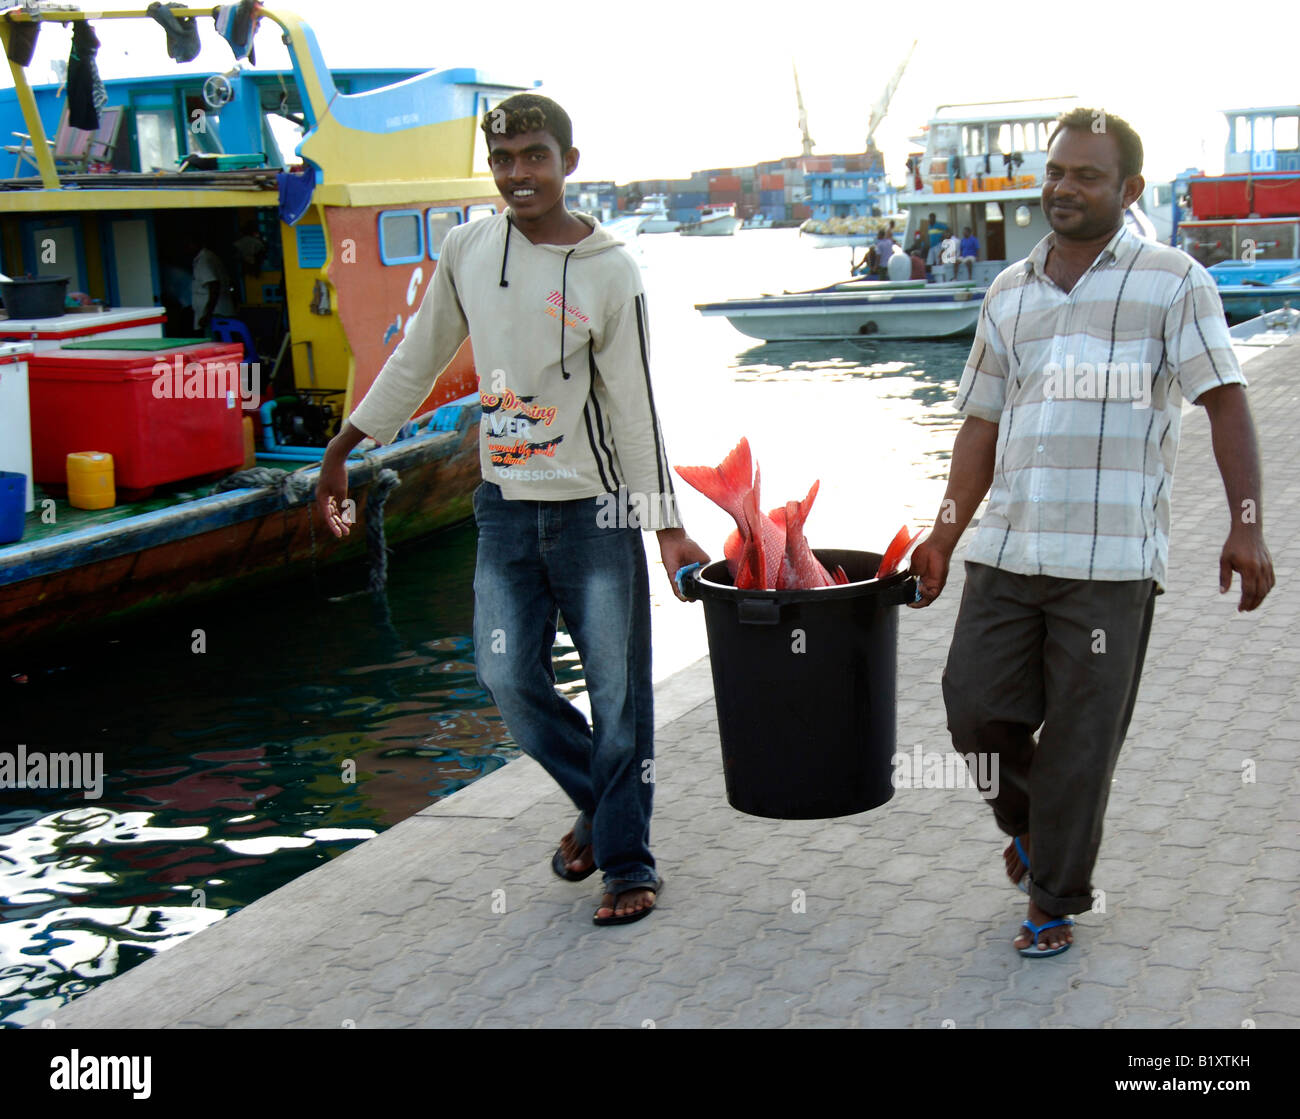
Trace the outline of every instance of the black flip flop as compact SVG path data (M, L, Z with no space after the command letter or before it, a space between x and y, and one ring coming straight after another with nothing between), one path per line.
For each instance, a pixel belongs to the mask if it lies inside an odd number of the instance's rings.
M554 873L563 880L574 882L580 882L592 875L597 869L593 858L593 864L585 871L575 872L569 869L561 847L557 847L552 860L551 866ZM579 844L580 848L590 847L591 841L590 828L585 822L581 814L573 827L574 838Z
M655 894L655 902L644 908L622 916L615 915L605 918L593 915L593 924L600 926L605 926L632 923L640 920L649 915L657 907L657 900L663 886L663 879L658 877L652 883L647 881L615 880L607 885L605 892L614 895L614 905L610 908L616 908L618 900L623 894L639 889L651 889Z

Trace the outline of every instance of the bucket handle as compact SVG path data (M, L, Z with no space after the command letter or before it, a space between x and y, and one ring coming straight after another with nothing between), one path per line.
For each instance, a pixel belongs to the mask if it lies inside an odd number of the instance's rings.
M674 578L679 591L687 601L697 601L699 597L698 593L699 571L702 565L699 561L679 568Z
M744 625L775 625L780 621L781 607L777 601L769 599L742 599L737 604L737 613L738 621Z
M879 599L880 605L891 606L899 606L921 601L921 596L919 582L915 576L910 575L895 586L881 592Z

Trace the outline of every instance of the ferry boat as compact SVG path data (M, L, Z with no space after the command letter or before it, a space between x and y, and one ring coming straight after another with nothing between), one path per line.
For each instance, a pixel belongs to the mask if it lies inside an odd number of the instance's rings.
M1060 113L1074 107L1075 97L939 106L916 143L925 147L908 158L909 187L896 195L901 214L858 219L864 223L888 223L895 241L908 250L921 230L928 256L929 215L955 234L969 227L980 242L980 257L960 275L950 263L934 268L931 282L844 281L819 290L696 305L702 315L726 317L742 333L768 341L872 336L882 338L942 338L973 334L986 286L1011 263L1024 258L1050 229L1040 204L1048 141ZM1138 234L1153 240L1157 233L1137 204L1126 211L1125 222Z
M674 220L669 216L669 198L663 194L652 194L646 196L638 207L633 211L631 216L642 218L635 232L642 234L677 232L682 223Z
M236 277L243 296L238 314L213 326L227 331L270 403L247 413L258 422L256 465L285 469L218 493L211 476L192 478L139 495L142 501L91 512L70 507L55 484L28 489L22 539L0 547L0 643L11 653L26 643L205 595L295 575L363 554L364 532L325 544L312 495L323 445L370 386L420 303L449 228L495 212L498 203L478 122L495 103L523 87L466 67L439 71L329 71L313 31L293 13L260 8L261 27L283 35L293 70L270 74L241 65L222 73L104 82L109 99L100 117L120 120L114 146L66 173L56 163L71 136L57 89L29 85L22 65L11 61L15 89L0 92L0 130L22 135L13 176L0 182L0 272L65 277L92 303L79 313L37 321L0 320L8 380L26 362L33 411L42 388L39 368L80 338L106 367L125 358L114 346L150 347L168 360L195 331L167 308L170 285L188 289L190 260L176 249L192 233L226 246L251 233L266 250ZM467 342L396 442L381 448L361 446L348 464L350 492L362 520L384 470L395 470L401 483L386 502L375 501L391 543L467 518L478 475L476 376ZM144 8L93 13L40 7L10 11L0 25L5 52L23 24L135 19L163 34ZM19 473L49 435L33 426L33 448L0 439L0 471ZM287 167L276 138L287 121L299 137ZM122 432L105 428L88 451L107 451ZM211 19L209 10L171 9L178 18ZM109 338L110 327L145 338Z
M693 222L683 223L677 231L683 236L732 236L740 228L741 220L736 214L736 206L732 203L714 203L698 206L699 218Z
M1175 236L1178 246L1203 264L1215 279L1228 321L1236 323L1277 309L1300 304L1300 105L1224 110L1228 128L1223 175L1209 176L1198 170L1188 170L1176 178Z

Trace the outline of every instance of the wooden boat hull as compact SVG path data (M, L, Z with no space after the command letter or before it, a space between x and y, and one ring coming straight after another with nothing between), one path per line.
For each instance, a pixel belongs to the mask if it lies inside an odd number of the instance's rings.
M365 552L365 512L371 485L382 468L396 470L401 483L390 492L383 510L387 543L413 538L471 517L471 495L481 479L478 446L479 404L457 404L453 430L421 433L349 461L349 496L356 500L358 523L346 538L335 539L314 510L314 490L320 467L313 465L291 475L303 487L296 497L276 487L236 490L57 536L0 548L0 648L10 655L90 627L113 623L199 598L309 575L315 567L361 558Z

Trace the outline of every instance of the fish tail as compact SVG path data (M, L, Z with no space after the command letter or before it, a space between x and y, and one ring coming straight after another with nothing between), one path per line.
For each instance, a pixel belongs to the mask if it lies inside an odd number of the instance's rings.
M679 466L674 468L681 478L732 515L739 523L743 522L743 497L751 488L752 464L750 446L744 437L717 467L693 466Z

